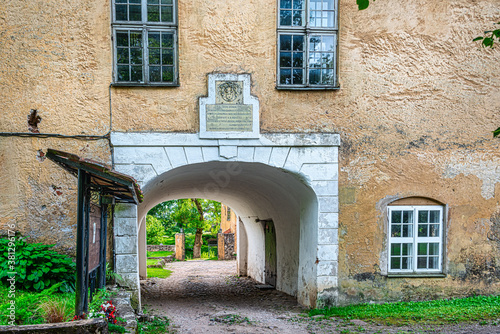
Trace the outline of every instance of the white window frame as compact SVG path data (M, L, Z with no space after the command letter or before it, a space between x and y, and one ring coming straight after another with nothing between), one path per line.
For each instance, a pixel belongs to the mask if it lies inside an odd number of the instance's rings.
M149 22L147 19L147 0L140 0L141 8L141 21L120 21L116 19L116 13L115 8L117 1L111 0L113 49L113 86L179 86L178 39L178 28L177 9L178 7L177 0L172 0L172 14L173 22ZM116 35L118 31L137 31L142 33L142 66L143 80L139 81L118 81L118 74L117 40ZM149 58L148 37L148 32L165 32L173 34L173 82L151 82L149 76Z
M338 78L338 6L339 8L338 0L334 0L335 12L333 18L334 22L332 27L314 27L310 25L310 0L304 0L305 6L303 21L305 21L303 25L299 26L281 26L281 9L280 0L277 0L277 45L276 76L276 89L292 90L296 89L300 90L313 89L317 90L326 89L339 89ZM303 64L305 80L305 84L284 84L280 83L280 41L282 35L302 35L305 40L304 45L304 55ZM334 75L333 84L310 84L309 71L311 68L309 64L310 46L310 37L316 35L333 37L334 49L333 71Z
M388 274L439 274L443 272L444 244L444 237L445 233L444 228L444 213L443 206L435 205L418 205L414 206L388 206L387 210L388 220ZM393 236L392 225L392 211L409 211L413 212L412 236L402 237L404 236L398 237ZM439 211L439 231L438 236L418 236L419 224L418 211ZM422 268L418 269L418 247L419 243L438 243L438 252L437 256L438 260L438 265L436 269ZM393 257L399 257L391 255L392 244L411 244L412 253L410 257L411 259L411 266L407 269L391 269L391 261Z

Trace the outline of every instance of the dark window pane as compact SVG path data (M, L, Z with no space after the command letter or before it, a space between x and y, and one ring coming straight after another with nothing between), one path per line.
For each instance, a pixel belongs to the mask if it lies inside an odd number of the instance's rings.
M419 243L418 246L418 251L417 255L427 255L427 243Z
M322 84L329 85L333 85L334 81L334 71L330 69L323 69L322 72Z
M428 223L428 211L419 211L418 214L419 223Z
M147 6L147 11L148 21L153 22L159 22L160 20L160 15L159 6L153 5L149 5L151 6Z
M402 260L402 264L401 269L409 269L409 262L407 257L403 257Z
M407 237L409 236L408 229L409 225L403 225L403 229L402 234L403 237Z
M118 32L116 33L117 39L117 46L129 46L128 35L128 33L126 32Z
M149 63L153 65L160 65L160 49L149 49Z
M288 51L291 50L291 42L292 36L290 35L281 35L280 38L280 50L284 51Z
M129 71L129 66L119 66L121 65L117 66L118 77L118 81L128 81L130 80Z
M438 258L439 257L429 257L429 267L427 268L432 269L438 269L438 263L439 265Z
M401 211L392 211L391 214L391 223L394 224L401 224Z
M403 255L407 256L412 254L411 249L412 251L412 244L402 244L402 255Z
M392 225L391 230L391 237L401 237L401 225Z
M130 5L129 8L129 20L132 21L141 21L141 5Z
M116 20L122 21L126 21L128 20L127 13L127 5L116 5L115 8L115 12Z
M417 268L420 269L426 269L427 267L427 257L418 257L417 260Z
M280 55L280 67L291 67L291 52L281 52Z
M320 84L320 70L318 69L311 69L309 72L309 80L310 84L314 85L316 84ZM400 236L399 234L398 236Z
M130 46L137 47L142 47L142 33L138 33L132 32L130 34Z
M162 47L171 48L173 48L173 34L166 33L162 33Z
M129 49L127 48L118 48L117 51L117 63L120 64L129 64Z
M413 211L403 211L403 224L412 224L413 222Z
M302 26L303 24L303 18L302 20L303 11L298 11L294 10L293 13L293 26Z
M290 10L281 10L280 13L280 25L285 26L291 26L292 24L292 11Z
M440 213L440 211L430 211L430 223L434 223L435 224L439 223Z
M129 3L140 4L141 2L141 0L130 0Z
M395 244L391 244L391 256L401 255L401 244L397 243Z
M292 4L291 0L281 0L280 3L280 8L292 9L290 8L292 8Z
M293 67L303 67L303 53L301 52L294 52L293 55Z
M162 81L165 82L173 82L174 80L174 74L173 67L169 66L162 66Z
M173 65L174 61L173 60L173 50L168 49L166 50L162 50L162 64L165 65Z
M281 69L280 72L280 84L290 84L292 83L291 76L291 70L289 69Z
M302 0L293 0L293 8L296 9L303 9L304 3L304 1Z
M161 67L159 66L150 66L149 69L149 77L151 82L161 82Z
M142 63L142 49L135 48L131 48L130 51L130 63L132 64L141 65Z
M418 227L418 236L421 237L427 237L428 235L428 225L426 224L423 225L419 224Z
M391 258L391 269L400 269L401 259L398 257L395 257Z
M173 22L173 16L172 9L174 9L170 6L162 6L161 9L161 21L164 22Z
M127 3L127 0L115 0L116 3Z
M294 69L293 72L293 84L303 84L304 71L301 69Z
M159 4L159 0L147 0L147 4Z
M161 0L161 4L173 4L172 0Z
M160 33L154 33L150 32L148 35L148 46L151 47L160 47Z
M294 35L293 38L293 51L303 51L304 49L304 36L298 35Z
M438 237L439 235L439 225L435 224L431 224L433 225L429 225L429 236L432 237Z
M142 66L131 66L131 81L142 81Z

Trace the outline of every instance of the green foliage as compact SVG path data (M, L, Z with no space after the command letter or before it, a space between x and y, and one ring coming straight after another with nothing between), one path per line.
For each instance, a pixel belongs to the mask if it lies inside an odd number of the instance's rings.
M380 304L368 304L354 305L343 307L336 307L320 309L314 309L309 312L309 316L324 315L327 317L338 317L348 319L368 319L393 324L406 324L417 323L441 324L463 322L477 321L485 319L497 319L500 315L500 296L477 296L468 298L444 300L438 300L422 302L404 302Z
M156 245L163 243L163 239L166 234L165 228L159 219L153 216L149 215L147 215L146 220L146 234L147 244Z
M500 40L500 29L496 29L494 30L484 31L484 36L480 36L473 39L473 41L481 41L481 45L484 47L494 48L495 43L498 43ZM500 22L494 23L500 25Z
M167 333L167 328L169 325L169 319L155 316L152 320L148 321L139 322L138 325L137 333L140 334L160 334Z
M166 269L160 268L147 268L147 274L148 278L151 277L166 278L170 276L172 272L172 271Z
M75 297L73 293L54 293L60 289L61 283L54 285L48 289L38 292L25 291L19 290L15 292L15 318L14 323L18 325L41 324L46 322L45 317L50 315L46 312L51 310L48 304L52 304L53 308L58 309L64 313L64 320L68 319L72 317L74 309L72 306L75 304ZM9 307L11 305L9 301L14 299L9 297L10 291L7 287L0 285L0 325L7 325L10 320L8 316L10 313ZM47 305L46 310L44 310L43 304Z
M369 7L369 1L371 0L356 0L357 5L359 10L363 10ZM374 1L376 0L372 0Z
M494 131L493 132L493 137L499 137L500 135L500 127L498 128Z
M114 284L116 280L117 279L121 279L121 276L113 271L111 267L109 262L106 262L106 283L109 284Z
M55 245L44 245L40 243L31 244L26 242L26 239L22 237L15 237L15 258L16 288L31 291L41 291L60 282L59 289L62 292L73 292L75 288L75 280L76 266L70 257L58 253L50 249ZM0 261L0 279L3 284L8 284L9 272L14 272L9 266L9 261ZM6 260L12 247L9 247L10 238L2 238L0 241L0 253Z

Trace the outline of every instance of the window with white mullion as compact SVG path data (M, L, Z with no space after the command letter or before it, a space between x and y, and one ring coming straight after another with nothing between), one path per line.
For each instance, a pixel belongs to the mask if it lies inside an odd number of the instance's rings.
M389 272L440 272L442 269L442 253L443 255L442 228L443 214L442 207L436 206L397 206L388 208L389 220Z

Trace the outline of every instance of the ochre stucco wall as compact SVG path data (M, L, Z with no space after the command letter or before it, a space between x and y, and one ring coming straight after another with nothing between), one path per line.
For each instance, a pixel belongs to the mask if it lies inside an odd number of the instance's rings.
M498 239L500 235L500 139L491 139L491 131L500 125L500 51L483 49L471 40L499 20L500 8L497 0L413 1L375 1L366 11L357 11L354 0L341 0L339 22L339 91L279 91L275 89L276 65L276 2L267 0L232 1L179 0L179 60L180 86L168 88L110 87L112 76L112 50L109 1L84 0L64 1L47 0L23 1L6 0L0 3L0 93L2 113L0 132L28 132L27 117L31 109L37 109L43 121L38 125L41 133L104 136L110 131L198 132L198 98L207 94L207 72L250 73L252 77L252 94L260 100L261 132L335 132L341 134L340 169L339 287L342 301L435 297L498 290L500 259ZM37 161L37 151L55 148L111 164L111 152L107 140L89 140L1 136L0 141L0 222L4 231L6 223L16 222L18 231L72 252L76 218L76 179L48 160ZM433 198L447 205L446 279L390 279L380 275L386 243L385 205L391 200L409 196L423 196Z

